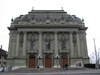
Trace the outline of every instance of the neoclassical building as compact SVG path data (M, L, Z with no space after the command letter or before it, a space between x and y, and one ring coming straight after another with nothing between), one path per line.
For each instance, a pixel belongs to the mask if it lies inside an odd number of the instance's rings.
M71 15L66 12L63 10L32 10L25 15L21 15L12 20L11 26L9 27L8 28L10 32L9 37L10 35L9 42L9 49L8 53L7 62L8 65L12 65L14 67L22 67L35 68L37 64L44 68L54 68L61 67L66 64L67 64L71 66L75 65L75 62L80 61L84 62L82 63L84 64L89 62L89 59L87 49L86 33L87 27L86 28L84 22L83 18L82 20L75 15Z

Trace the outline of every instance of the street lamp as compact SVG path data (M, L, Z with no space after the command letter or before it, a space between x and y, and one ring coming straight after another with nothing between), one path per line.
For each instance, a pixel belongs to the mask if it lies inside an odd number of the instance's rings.
M58 69L59 60L59 56L58 55L56 56L57 62L57 67Z
M40 65L40 59L42 58L39 54L38 59L38 65Z

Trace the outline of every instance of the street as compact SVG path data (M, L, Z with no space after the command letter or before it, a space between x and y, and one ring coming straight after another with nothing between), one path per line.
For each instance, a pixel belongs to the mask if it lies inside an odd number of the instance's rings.
M74 73L76 74L72 73L69 74L65 73L0 73L0 75L100 75L100 73Z
M55 72L57 71L53 72L52 71L50 72L41 72L41 71L34 73L35 72L31 73L33 72L27 73L23 72L19 73L20 72L14 73L12 73L6 72L7 73L3 72L5 73L0 73L0 75L100 75L100 69L86 69L84 70L70 70Z

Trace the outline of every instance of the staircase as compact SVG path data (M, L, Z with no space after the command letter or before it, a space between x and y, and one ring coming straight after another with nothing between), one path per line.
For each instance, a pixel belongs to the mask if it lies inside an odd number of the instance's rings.
M53 72L62 72L70 70L70 71L73 70L71 71L77 70L81 70L85 68L72 68L70 67L66 70L62 68L41 68L39 72L39 69L35 68L22 68L11 71L7 71L10 73L40 73Z
M12 70L14 71L9 71L9 73L39 73L52 72L58 72L61 71L59 72L64 71L63 68L44 68L40 69L40 71L36 68L19 68L21 69Z

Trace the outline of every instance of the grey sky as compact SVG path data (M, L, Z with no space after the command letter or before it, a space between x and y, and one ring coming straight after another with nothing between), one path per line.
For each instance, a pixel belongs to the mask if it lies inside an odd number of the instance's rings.
M33 6L35 10L61 10L61 7L63 7L63 9L67 12L69 13L67 14L75 15L81 18L81 19L84 18L85 26L88 27L87 34L87 40L88 50L90 54L94 49L93 38L97 39L96 40L96 45L98 50L100 47L99 43L100 41L100 27L99 22L100 18L99 20L100 14L100 2L99 2L100 0L0 0L0 45L3 45L3 49L7 50L8 52L8 48L9 34L9 30L6 28L10 26L12 16L14 18L15 18L19 16L21 14L27 14L30 10L31 12L31 10Z

